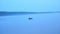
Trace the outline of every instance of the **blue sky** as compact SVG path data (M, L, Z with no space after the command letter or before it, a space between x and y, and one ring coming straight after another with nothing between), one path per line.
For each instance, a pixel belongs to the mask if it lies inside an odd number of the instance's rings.
M60 0L0 0L0 11L21 11L34 12L39 12L52 11L60 11Z

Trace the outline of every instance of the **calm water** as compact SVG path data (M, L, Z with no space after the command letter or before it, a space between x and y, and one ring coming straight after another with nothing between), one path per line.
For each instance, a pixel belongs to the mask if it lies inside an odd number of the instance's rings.
M17 15L13 16L15 15L11 16L0 16L0 34L60 34L60 13L50 13L48 14L32 14L28 15L30 14L24 15ZM27 19L29 18L33 18L31 20Z

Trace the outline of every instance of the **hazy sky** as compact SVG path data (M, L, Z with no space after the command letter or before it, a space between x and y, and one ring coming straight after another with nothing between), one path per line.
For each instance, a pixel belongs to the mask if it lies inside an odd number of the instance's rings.
M0 11L26 11L30 12L28 11L33 12L37 12L38 10L38 12L51 11L60 11L60 0L0 0Z

